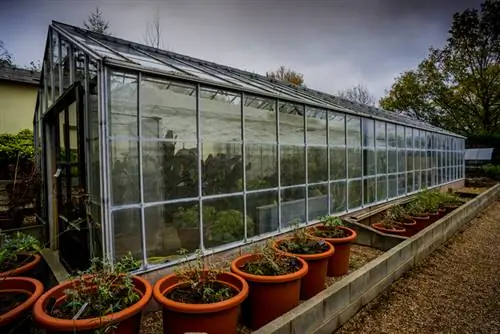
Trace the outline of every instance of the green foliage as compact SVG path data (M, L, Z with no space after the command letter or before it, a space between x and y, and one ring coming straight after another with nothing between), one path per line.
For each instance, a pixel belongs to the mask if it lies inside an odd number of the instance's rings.
M15 164L18 158L21 159L29 160L33 159L34 153L34 136L32 130L26 129L21 131L14 135L10 134L0 134L0 164Z
M319 237L328 238L341 238L346 236L346 231L342 229L338 228L339 227L345 226L344 222L340 218L336 216L326 216L320 218L320 222L322 223L322 227L313 229L312 232L315 236Z
M294 254L317 254L326 252L329 248L325 241L313 239L307 235L305 228L298 228L295 225L295 229L292 238L286 239L280 242L278 248L282 251Z
M495 180L500 180L500 165L499 165L488 164L481 167L484 174L488 177Z
M227 243L243 239L244 235L244 227L243 214L237 210L226 210L217 212L213 224L209 228L210 232L209 241L217 243ZM254 225L253 220L247 216L247 233L253 232Z
M408 111L420 119L443 128L466 135L489 133L500 130L500 64L500 0L486 0L479 11L475 9L468 9L454 15L447 42L441 49L431 48L429 54L416 69L407 71L397 78L387 96L380 100L380 105L387 110Z
M195 205L187 208L183 207L179 207L173 215L173 222L176 227L181 228L199 228L199 205ZM203 219L206 224L211 225L214 221L216 213L216 209L210 206L203 206Z
M85 319L105 316L114 313L118 312L134 304L140 299L140 295L134 290L134 286L132 278L128 271L137 268L138 264L130 254L115 263L114 267L108 261L95 258L91 260L91 267L86 271L78 274L72 287L66 290L64 302L57 305L49 311L52 316L64 319L72 319L77 313L81 312L77 319ZM102 332L107 332L109 327L99 329Z
M250 274L262 276L279 276L289 274L298 271L301 267L300 263L297 258L279 253L268 244L256 251L257 256L255 260L247 262L239 269Z
M5 271L9 270L14 269L20 265L18 256L24 254L28 254L36 251L40 251L40 242L34 237L30 235L24 234L20 232L16 232L13 236L5 235L0 234L0 238L3 238L0 250L0 271Z

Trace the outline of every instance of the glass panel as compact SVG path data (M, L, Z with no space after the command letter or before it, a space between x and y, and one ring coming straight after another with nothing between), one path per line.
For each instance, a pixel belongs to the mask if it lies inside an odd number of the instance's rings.
M70 76L70 47L69 45L65 40L61 39L61 53L60 64L62 71L62 79L63 85L62 89L64 90L70 86L71 85Z
M404 195L406 191L406 184L405 175L407 174L398 174L398 195Z
M388 145L391 147L396 147L397 145L396 129L396 125L391 123L387 123L387 137Z
M144 202L155 202L178 198L186 198L198 196L198 162L197 145L195 142L177 142L173 141L169 142L144 141L141 143L143 158L142 162L144 198Z
M138 136L138 117L137 108L138 104L137 95L137 77L122 73L115 72L110 75L108 80L109 90L109 129L109 134L112 136L120 136L133 137Z
M397 171L397 151L395 150L389 150L388 153L388 171L389 173L393 173Z
M349 209L354 209L360 207L362 203L362 196L363 198L361 180L355 180L353 181L349 181L348 186L349 187L348 192L348 203Z
M391 198L396 197L398 193L398 182L397 175L389 175L388 177L389 181L388 188L388 197Z
M326 117L327 113L325 110L307 107L306 109L307 127L307 133L306 131L308 145L314 146L315 145L327 145L327 139L326 132L327 128L326 123Z
M59 34L54 31L53 30L52 39L52 71L54 87L52 87L54 91L54 101L57 99L61 92L60 88L59 77L59 42L60 44L59 38Z
M196 141L196 97L195 86L175 82L166 80L159 80L151 78L143 78L140 91L140 99L142 130L142 137L147 138L157 138L168 139L178 141ZM220 132L228 129L221 127ZM202 129L206 132L210 129Z
M167 259L178 254L178 250L182 248L192 252L199 248L200 244L199 215L199 209L198 202L187 202L185 203L178 203L147 207L144 209L147 255L148 258L168 257ZM150 262L155 262L152 258Z
M330 148L330 180L346 179L346 168L345 164L346 154L346 149L343 147L337 147L335 148Z
M385 129L386 125L386 123L385 122L377 121L375 122L375 126L376 146L379 147L385 147L387 146Z
M387 176L379 176L381 177L377 177L377 201L382 201L387 199Z
M304 145L304 106L290 103L285 103L281 102L279 106L279 131L280 143L285 144L289 144Z
M414 191L416 191L420 190L420 178L421 174L420 174L421 172L420 171L416 171L414 174Z
M345 211L347 207L346 198L346 182L342 181L340 182L334 182L330 184L331 200L331 212L334 213L344 212Z
M404 149L398 151L398 172L405 172L406 170L406 157Z
M306 221L305 212L305 187L296 187L292 188L288 188L281 191L281 227L285 228L296 223L302 223Z
M328 120L329 142L329 146L338 145L345 145L345 115L337 113L332 112L328 111Z
M375 151L372 149L364 149L364 158L363 162L364 166L364 175L374 175L375 173Z
M413 139L412 137L413 129L409 127L406 127L405 129L406 147L408 148L412 148L413 146Z
M117 259L128 254L130 251L134 258L142 260L142 252L141 241L142 239L140 213L140 209L124 209L112 213L113 231L114 244L115 252L114 257Z
M309 221L318 219L323 216L328 215L328 185L315 185L313 186L309 186L308 193L308 212L309 216L308 219Z
M245 121L245 141L249 143L276 143L276 101L274 100L245 95L244 113Z
M282 145L280 146L281 172L281 185L283 186L299 184L305 184L305 169L304 152L305 146L300 146Z
M266 233L277 231L279 226L278 215L277 191L268 191L264 192L252 193L247 194L247 214L254 223L254 228L248 230L248 237L250 237Z
M377 157L377 174L386 174L387 172L387 153L386 149L381 149L383 150L378 150L376 151Z
M243 171L241 143L203 142L202 147L203 160L202 163L202 187L203 195L209 195L218 194L239 192L243 190Z
M246 183L247 190L261 189L268 188L277 187L278 182L277 171L277 144L272 144L246 143L245 151L246 157L246 177L247 185Z
M361 148L348 148L347 153L348 151L348 177L350 178L354 178L361 177L362 165L362 159L361 152L362 154Z
M407 173L407 183L406 192L408 193L412 192L414 188L413 181L414 175L412 171L411 173Z
M363 143L364 147L368 147L370 148L374 147L375 143L374 122L373 120L363 118Z
M140 199L139 172L138 145L138 141L111 141L109 146L110 150L111 187L111 196L113 205L118 205L139 203Z
M364 179L364 203L365 205L373 203L376 201L376 189L375 191L376 183L376 178L371 178L367 179Z
M312 183L324 181L328 181L327 148L326 146L320 147L315 147L307 146L308 158L308 182Z
M406 171L412 171L413 169L413 151L407 151L406 154Z
M210 248L229 243L244 240L244 221L243 196L224 197L226 198L203 200L203 224L204 242L205 248ZM253 220L247 216L247 232L255 230Z
M361 146L361 121L359 117L358 117L347 115L347 125L346 123L347 131L347 144L354 147Z
M404 126L400 125L397 125L397 146L401 148L405 147L405 130Z

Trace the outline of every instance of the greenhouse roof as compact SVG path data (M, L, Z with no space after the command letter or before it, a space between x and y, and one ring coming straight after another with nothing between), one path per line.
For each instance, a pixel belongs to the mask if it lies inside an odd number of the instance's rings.
M470 149L466 149L464 159L469 161L470 160L479 160L488 161L492 159L494 148L472 148Z
M298 103L302 103L317 107L321 107L406 125L426 130L464 138L459 135L431 125L405 115L358 103L302 86L297 86L269 78L265 76L168 51L162 50L114 37L92 32L81 28L54 21L51 26L59 33L91 56L108 65L137 70L142 72L168 76L175 78L208 84L221 89L229 89L271 97Z

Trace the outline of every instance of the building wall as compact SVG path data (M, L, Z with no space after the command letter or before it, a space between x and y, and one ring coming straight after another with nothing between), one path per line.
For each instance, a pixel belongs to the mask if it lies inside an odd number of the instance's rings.
M33 118L37 95L37 86L29 85L6 81L0 81L0 133L10 133L14 134L23 129L33 129Z

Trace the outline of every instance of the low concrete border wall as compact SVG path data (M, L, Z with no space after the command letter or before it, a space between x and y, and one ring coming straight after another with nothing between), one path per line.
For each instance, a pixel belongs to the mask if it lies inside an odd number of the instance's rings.
M415 235L398 244L380 256L299 306L253 333L258 334L267 334L271 333L282 334L297 334L301 333L330 334L353 316L361 308L381 293L395 281L457 232L483 209L497 198L500 194L500 183L488 190Z

